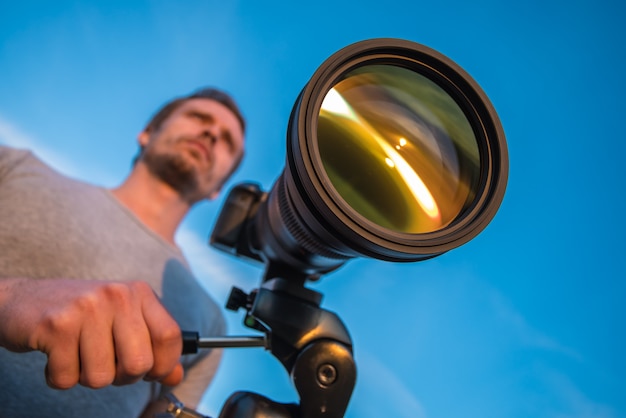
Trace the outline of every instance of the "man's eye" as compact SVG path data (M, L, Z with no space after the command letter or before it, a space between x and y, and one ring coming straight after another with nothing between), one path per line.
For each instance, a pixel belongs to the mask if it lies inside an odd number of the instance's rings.
M189 115L194 119L196 119L202 122L210 122L212 119L213 118L209 115L207 115L202 113L194 112L193 112Z
M228 134L222 134L221 137L228 148L232 151L234 148L234 143L231 136Z

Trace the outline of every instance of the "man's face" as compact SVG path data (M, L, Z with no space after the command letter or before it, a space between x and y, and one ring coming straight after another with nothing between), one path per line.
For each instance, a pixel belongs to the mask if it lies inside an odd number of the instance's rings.
M140 161L147 165L150 172L175 189L190 204L206 198L214 199L242 156L244 147L242 127L235 114L219 102L210 99L194 98L184 102L169 115L160 126L151 131L143 131L138 138L140 145L144 147Z

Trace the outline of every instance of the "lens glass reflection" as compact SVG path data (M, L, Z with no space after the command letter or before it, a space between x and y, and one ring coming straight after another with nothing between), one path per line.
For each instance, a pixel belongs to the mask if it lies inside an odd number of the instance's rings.
M321 107L318 122L317 136L319 152L326 174L340 197L359 214L383 228L402 233L425 233L437 231L451 224L474 200L479 179L480 163L477 141L469 122L458 104L442 88L426 77L410 69L391 65L366 65L350 72L327 93Z

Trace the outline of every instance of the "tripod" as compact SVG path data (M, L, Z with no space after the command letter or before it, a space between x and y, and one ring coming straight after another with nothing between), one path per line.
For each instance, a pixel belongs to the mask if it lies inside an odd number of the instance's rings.
M340 418L344 416L356 381L356 368L352 352L352 341L345 326L336 314L320 307L322 294L304 286L306 277L294 278L295 274L289 275L289 280L266 273L266 278L260 287L248 294L237 288L232 290L225 308L236 311L243 308L246 312L244 323L247 327L263 332L264 337L245 337L199 338L197 333L184 332L184 353L194 353L199 348L234 347L247 347L262 346L269 350L282 364L289 374L300 398L299 404L280 404L252 392L235 392L224 405L218 418Z

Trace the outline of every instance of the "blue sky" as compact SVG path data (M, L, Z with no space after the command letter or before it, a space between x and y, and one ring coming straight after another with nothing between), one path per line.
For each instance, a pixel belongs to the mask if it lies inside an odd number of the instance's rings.
M284 167L286 125L295 98L318 66L336 50L362 39L391 36L420 42L447 55L473 76L486 92L500 115L510 148L510 176L505 200L492 223L471 243L432 260L413 264L396 264L364 259L354 260L313 286L324 293L324 307L339 313L353 336L359 376L347 417L605 418L626 417L626 287L623 266L626 228L624 104L626 64L624 6L617 1L465 2L368 1L266 2L227 1L4 1L0 6L0 143L31 148L61 171L104 186L116 186L127 174L136 149L135 137L156 107L170 98L208 84L226 88L239 101L248 120L248 155L232 182L255 180L268 189ZM197 206L177 236L197 275L220 301L225 299L232 284L251 290L259 283L261 270L208 248L205 243L222 200ZM224 400L235 390L254 390L280 401L294 401L296 395L282 366L263 349L227 350L221 370L201 405L204 412L217 415ZM226 313L232 333L242 334L241 314Z

